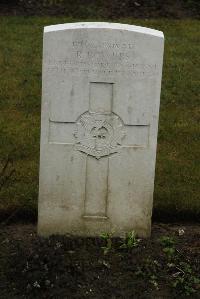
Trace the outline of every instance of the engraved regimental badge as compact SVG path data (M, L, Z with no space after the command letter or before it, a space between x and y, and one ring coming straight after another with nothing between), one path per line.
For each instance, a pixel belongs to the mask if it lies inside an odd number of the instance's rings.
M75 134L76 139L75 148L80 151L99 159L104 156L107 156L118 151L122 142L122 140L125 135L124 129L124 125L122 121L119 116L113 113L107 114L86 112L80 116L77 121L77 128Z

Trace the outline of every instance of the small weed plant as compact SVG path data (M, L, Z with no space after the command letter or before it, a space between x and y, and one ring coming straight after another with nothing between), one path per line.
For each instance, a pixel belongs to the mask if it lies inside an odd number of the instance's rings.
M186 296L190 296L198 291L196 290L200 288L200 277L196 275L195 271L194 270L188 261L183 261L183 255L178 252L175 247L175 242L173 238L168 236L164 236L159 239L159 241L163 248L163 252L166 254L167 260L167 264L170 282L170 284L175 291L182 295Z
M147 282L157 290L159 289L158 278L157 274L159 271L161 266L158 262L157 260L153 260L149 257L145 259L144 258L142 265L138 267L137 266L136 276L143 278L143 279L149 281Z
M129 232L127 233L125 238L121 246L120 247L120 248L129 249L134 248L132 247L137 247L140 241L140 239L138 239L134 231Z
M139 245L140 239L138 239L134 231L130 231L132 232L128 232L123 240L122 244L118 247L121 249L131 249L138 246ZM105 242L105 246L101 247L103 250L105 255L109 252L111 251L112 247L112 239L113 233L109 233L105 232L100 235L100 236Z
M103 249L104 253L105 256L112 248L112 233L109 233L105 232L100 235L100 236L105 242L106 243L105 246L101 247Z
M180 262L174 265L174 272L172 276L171 286L177 291L181 294L185 295L186 296L190 296L198 291L196 290L200 288L200 277L197 277L193 270L191 266L188 262Z
M167 255L168 259L170 259L174 256L175 252L175 242L173 238L172 237L164 236L162 237L161 237L159 241L163 248L163 252Z

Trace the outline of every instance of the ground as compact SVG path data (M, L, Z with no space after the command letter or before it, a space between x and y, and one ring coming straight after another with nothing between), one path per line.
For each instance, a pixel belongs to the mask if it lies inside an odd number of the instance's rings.
M37 236L36 231L36 226L32 224L21 224L1 225L0 230L0 259L1 263L0 282L0 298L28 298L53 298L57 299L70 298L113 298L141 298L145 299L184 298L200 298L200 258L200 227L196 224L169 224L153 223L152 238L139 240L132 233L124 239L113 239L105 234L101 237L95 238L75 238L64 236L54 236L45 239Z

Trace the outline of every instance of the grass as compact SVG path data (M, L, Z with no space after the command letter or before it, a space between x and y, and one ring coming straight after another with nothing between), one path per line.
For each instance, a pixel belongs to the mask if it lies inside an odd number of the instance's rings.
M199 86L198 78L199 46L199 20L144 20L122 19L115 21L150 27L163 31L165 35L165 51L162 88L159 129L154 201L154 211L159 218L168 215L173 215L185 217L189 215L193 218L200 216L199 151L198 137L200 137L198 100ZM79 21L64 17L1 17L0 22L0 134L1 141L0 154L2 166L9 154L13 162L14 174L3 186L0 191L0 211L7 213L16 209L23 210L27 212L35 213L37 209L39 158L40 115L41 97L41 73L42 51L42 35L43 27L50 24Z

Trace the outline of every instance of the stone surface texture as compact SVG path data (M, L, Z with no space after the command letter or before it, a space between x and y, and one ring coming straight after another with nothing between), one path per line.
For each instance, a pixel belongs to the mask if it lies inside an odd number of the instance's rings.
M150 236L154 181L161 82L164 39L162 32L147 28L123 24L107 23L74 23L48 26L44 30L41 135L40 178L38 221L38 231L40 235L48 235L57 233L87 236L97 236L102 232L111 232L116 236L122 236L127 232L134 230L141 236Z

